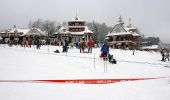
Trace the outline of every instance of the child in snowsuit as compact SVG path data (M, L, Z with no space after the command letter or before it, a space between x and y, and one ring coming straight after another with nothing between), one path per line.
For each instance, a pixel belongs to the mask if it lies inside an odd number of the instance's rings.
M114 60L113 55L109 54L108 57L109 58L109 62L113 64L113 63L116 64L117 63L115 59Z

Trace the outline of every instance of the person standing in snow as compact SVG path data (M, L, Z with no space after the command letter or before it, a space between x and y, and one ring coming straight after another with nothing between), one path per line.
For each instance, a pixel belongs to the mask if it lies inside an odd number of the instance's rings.
M88 53L92 53L92 47L94 46L94 42L91 40L89 40L88 43Z
M68 46L69 44L66 38L65 41L63 42L65 42L63 46L63 52L68 52Z
M40 49L41 43L40 39L37 39L36 44L36 48L39 49Z
M80 43L80 53L82 53L83 52L84 54L84 50L86 46L86 44L84 40L81 42Z
M103 55L103 60L107 60L107 57L109 53L109 44L108 46L107 42L105 42L102 47L101 50L101 51Z
M167 58L169 62L169 51L167 49L165 56L165 62L166 60Z
M162 57L162 60L160 61L165 61L165 49L162 49L160 53L161 53Z

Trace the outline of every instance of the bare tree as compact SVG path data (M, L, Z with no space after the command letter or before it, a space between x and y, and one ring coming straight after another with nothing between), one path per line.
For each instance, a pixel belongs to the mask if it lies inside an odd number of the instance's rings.
M37 20L33 22L31 21L29 22L28 27L31 28L35 28L42 29L43 21L42 19L37 19Z
M54 21L47 20L43 21L42 19L37 19L37 20L32 22L32 21L29 22L28 27L31 28L36 28L41 29L41 30L46 32L50 35L51 35L56 32L56 27L57 29L56 22Z

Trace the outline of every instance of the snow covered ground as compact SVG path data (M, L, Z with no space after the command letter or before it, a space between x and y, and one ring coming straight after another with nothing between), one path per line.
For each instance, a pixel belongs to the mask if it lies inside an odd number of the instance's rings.
M128 50L127 51L121 50L111 49L110 52L118 61L117 65L113 64L107 63L107 72L104 72L104 64L103 59L99 58L100 52L100 48L93 49L93 53L79 53L79 49L69 49L68 53L53 53L53 51L57 49L61 52L63 48L56 46L50 46L48 52L48 46L42 46L41 50L37 50L33 47L31 48L15 47L11 47L0 45L0 80L36 80L75 79L102 79L135 78L166 77L168 78L164 78L149 80L131 81L125 82L121 82L109 84L69 84L47 83L18 83L4 82L0 82L0 100L48 100L46 99L54 100L58 99L63 100L87 100L91 99L102 100L170 100L170 68L163 66L170 66L170 62L160 62L161 57L160 53L153 52L135 51L135 55L132 55L132 51Z

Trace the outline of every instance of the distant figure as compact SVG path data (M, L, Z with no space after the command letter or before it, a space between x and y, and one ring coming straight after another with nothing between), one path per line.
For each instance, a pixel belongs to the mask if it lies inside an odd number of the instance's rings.
M107 42L105 42L102 47L101 50L103 56L103 60L107 60L107 57L109 53L109 44L108 46Z
M135 49L133 49L133 56L135 53Z
M29 41L27 39L25 42L26 47L29 47Z
M92 47L94 46L94 42L91 40L89 40L88 45L88 53L92 53Z
M82 42L80 42L79 46L80 44L80 53L82 53L83 52L84 54L84 50L86 46L86 44L83 40Z
M63 51L61 52L68 52L68 48L69 42L68 43L67 39L65 39L65 42L63 46Z
M165 62L166 60L167 58L169 62L169 51L167 49L165 56Z
M76 49L79 49L79 43L77 42L74 44L76 45Z
M40 49L41 43L40 39L37 39L36 44L36 48L39 49Z
M165 61L165 49L162 49L160 52L162 56L162 60L160 61Z

